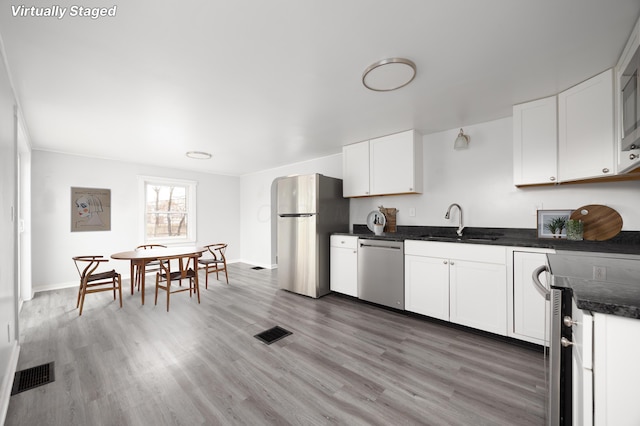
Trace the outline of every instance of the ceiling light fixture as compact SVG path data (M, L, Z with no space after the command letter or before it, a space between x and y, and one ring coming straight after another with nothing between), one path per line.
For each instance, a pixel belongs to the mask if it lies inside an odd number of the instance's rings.
M186 153L186 156L192 159L199 159L204 160L212 158L212 154L206 152L198 151L190 151Z
M416 67L415 63L408 59L402 58L388 58L377 62L367 67L362 76L362 82L365 87L371 90L380 92L396 90L407 85L415 78L416 72Z
M466 149L468 148L469 140L470 140L469 136L465 135L462 128L461 128L459 133L454 143L454 150L461 150Z

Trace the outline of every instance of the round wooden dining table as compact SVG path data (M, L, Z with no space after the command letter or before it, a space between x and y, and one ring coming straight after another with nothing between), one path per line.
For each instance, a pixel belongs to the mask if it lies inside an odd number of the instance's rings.
M173 256L186 256L196 254L201 254L208 249L203 247L191 246L186 246L182 247L171 247L161 248L143 249L127 251L112 254L110 258L118 260L130 260L131 286L131 293L134 294L134 278L136 266L137 266L140 280L141 292L141 302L144 306L145 296L145 280L146 266L149 262L157 260L159 258Z

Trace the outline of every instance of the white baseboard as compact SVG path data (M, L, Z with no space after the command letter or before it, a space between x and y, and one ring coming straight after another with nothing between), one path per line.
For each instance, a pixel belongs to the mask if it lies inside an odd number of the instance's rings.
M14 340L11 355L7 366L7 370L5 371L0 389L0 424L4 424L9 405L10 397L18 361L20 348L16 340Z
M76 287L76 289L79 285L79 281L72 281L74 282L69 282L52 284L38 287L33 289L34 294L40 292L56 290L68 288L72 287Z

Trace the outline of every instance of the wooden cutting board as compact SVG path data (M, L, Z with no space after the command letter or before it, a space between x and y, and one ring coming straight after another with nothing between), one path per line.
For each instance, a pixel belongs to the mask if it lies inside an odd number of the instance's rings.
M578 208L570 214L570 219L578 220L582 220L584 229L583 240L602 241L610 239L616 236L621 231L623 223L622 218L617 211L607 206L593 204L595 205L586 205Z

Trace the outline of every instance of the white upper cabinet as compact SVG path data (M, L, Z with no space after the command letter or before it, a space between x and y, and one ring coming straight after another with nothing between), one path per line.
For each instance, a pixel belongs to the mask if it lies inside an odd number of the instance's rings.
M343 196L352 197L409 193L421 193L423 186L423 172L422 137L414 130L407 131L354 144L343 147Z
M614 92L613 71L610 69L559 94L558 99L558 177L561 182L608 176L614 175Z
M549 183L557 182L557 102L556 95L546 98L513 106L514 186Z
M422 171L423 158L422 153L422 141L420 135L413 130L370 140L370 189L372 195L396 194L401 193L421 193L423 176Z
M368 196L370 191L369 184L369 168L370 164L369 157L369 141L366 141L349 145L343 147L343 197L349 197Z

